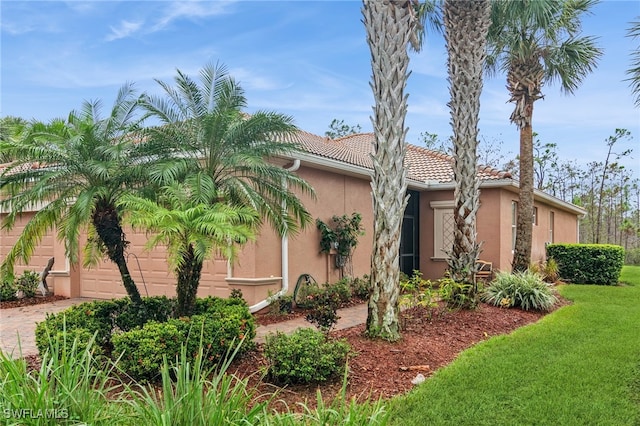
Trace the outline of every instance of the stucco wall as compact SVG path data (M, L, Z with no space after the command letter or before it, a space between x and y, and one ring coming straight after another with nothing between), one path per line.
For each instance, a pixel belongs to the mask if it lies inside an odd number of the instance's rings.
M49 258L53 257L56 243L52 233L48 233L38 245L28 264L25 264L19 259L15 266L15 273L20 274L26 269L32 270L40 273L47 264ZM27 212L20 216L16 221L14 228L10 231L4 229L0 230L0 259L4 259L15 244L19 236L28 222L35 214L31 212ZM6 215L0 215L0 221L2 221Z
M500 188L486 188L481 190L480 203L477 219L478 240L481 244L480 259L492 262L495 270L501 270L510 271L513 254L512 248L511 205L513 201L518 202L518 196L516 192ZM437 279L443 276L447 268L447 262L434 254L434 211L430 203L437 201L454 201L453 191L433 191L421 193L420 207L421 215L420 242L421 259L420 266L424 277L430 279ZM550 225L549 221L550 213L554 212L554 242L566 242L573 243L577 242L577 219L575 215L541 202L537 200L534 205L538 210L538 224L533 226L532 255L532 261L540 261L545 260L545 243L550 241L549 233Z
M355 212L359 213L363 216L362 224L365 234L359 238L359 242L353 254L353 272L354 276L360 276L369 272L373 230L373 217L371 197L371 188L368 180L346 176L306 167L302 167L298 172L299 176L305 179L314 187L316 194L315 200L306 195L302 198L313 219L313 223L297 235L290 237L289 242L289 266L290 286L294 286L297 279L302 273L310 273L319 283L328 282L336 282L339 278L339 270L335 268L335 257L320 253L320 233L315 224L316 219L320 219L330 225L332 216L350 215Z
M362 213L365 235L361 236L353 258L353 276L360 276L369 273L373 236L373 216L370 183L368 179L340 174L303 165L296 173L315 187L316 198L300 194L313 220L306 229L288 238L288 261L289 293L293 292L298 277L305 273L311 274L319 283L334 282L339 279L339 270L334 267L334 256L319 253L320 233L314 224L317 217L329 224L333 215L350 215L354 212ZM57 294L103 298L120 297L126 295L117 269L111 262L103 262L90 269L76 268L64 262L64 247L50 233L43 240L27 268L40 271L52 255L57 259L53 269L60 271L49 279ZM511 203L518 200L516 192L499 188L481 189L481 203L478 213L478 239L483 242L480 258L494 263L494 269L510 270L512 257L511 242ZM276 280L247 292L248 303L253 304L266 297L268 291L276 291L279 287L279 279L282 275L281 237L265 222L256 242L245 245L231 271L234 278L259 279L277 278ZM129 268L142 294L175 296L175 278L167 265L165 248L159 246L152 251L143 249L147 239L145 234L127 229L127 237L130 242ZM420 192L420 224L419 228L420 268L425 278L436 279L442 277L447 267L446 261L439 256L434 256L434 211L430 203L441 201L453 201L453 190ZM544 260L544 244L550 240L549 227L550 212L554 212L554 242L577 242L576 216L538 201L534 204L538 209L538 224L534 226L532 260ZM199 296L212 295L222 297L228 296L230 289L226 279L228 271L226 259L216 258L205 263L199 290ZM4 258L32 214L23 215L12 232L0 231L0 257ZM26 266L18 264L16 270L20 273Z

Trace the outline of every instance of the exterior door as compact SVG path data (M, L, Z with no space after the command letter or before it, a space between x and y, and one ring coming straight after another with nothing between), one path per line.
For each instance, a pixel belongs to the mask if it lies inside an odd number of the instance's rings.
M404 214L401 236L400 249L400 270L409 276L413 275L413 271L419 269L419 197L420 193L416 191L408 190L409 199Z

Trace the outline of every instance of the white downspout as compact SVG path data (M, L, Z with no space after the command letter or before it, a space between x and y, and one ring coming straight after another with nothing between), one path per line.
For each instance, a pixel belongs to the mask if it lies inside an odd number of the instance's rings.
M289 251L288 246L288 235L286 234L282 236L281 243L281 278L282 276L281 288L278 292L268 298L261 301L253 305L249 308L251 313L256 312L268 306L271 302L288 293L289 283L289 274L288 270L289 268L288 255ZM290 172L294 172L298 170L300 166L300 159L294 159L294 163L291 167L284 169ZM286 210L286 205L283 201L282 209ZM282 181L283 188L286 188L286 182Z

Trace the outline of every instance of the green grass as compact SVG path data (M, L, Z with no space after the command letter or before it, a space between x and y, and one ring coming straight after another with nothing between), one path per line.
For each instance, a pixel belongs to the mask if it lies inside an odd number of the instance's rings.
M391 423L401 425L448 424L465 425L640 425L640 266L625 266L621 280L627 286L561 286L560 293L574 303L547 316L537 323L520 329L509 335L491 339L465 352L452 364L436 373L433 377L407 396L393 400L390 409Z

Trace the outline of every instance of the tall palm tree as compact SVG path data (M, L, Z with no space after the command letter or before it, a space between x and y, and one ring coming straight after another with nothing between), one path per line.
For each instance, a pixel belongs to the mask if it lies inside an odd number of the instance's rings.
M638 40L638 45L632 53L631 56L631 66L627 72L630 76L629 80L632 91L635 96L635 106L640 108L640 16L638 16L635 21L631 22L631 25L628 31L627 36Z
M455 203L454 216L455 223L453 248L448 262L452 280L471 284L469 294L464 299L469 305L473 305L477 291L475 280L475 270L480 248L477 240L476 217L479 206L479 181L477 177L477 141L480 99L483 83L482 77L486 50L487 35L490 23L490 0L445 0L443 10L446 43L448 55L448 68L451 100L449 104L451 113L451 122L453 130L454 156Z
M176 182L161 189L156 201L130 194L121 199L121 204L128 213L125 220L135 228L141 228L152 232L146 247L150 249L162 244L168 246L168 260L177 277L177 314L182 317L191 315L194 307L202 269L205 261L217 252L232 260L236 254L236 247L245 243L254 238L259 219L256 211L252 208L231 206L216 201L215 183L210 176L201 173L188 176L185 182Z
M371 263L371 295L369 300L366 330L369 335L393 341L399 339L399 314L398 307L399 285L399 254L400 234L404 210L407 203L406 170L404 166L406 129L404 123L407 107L407 97L404 92L408 76L409 57L407 50L410 39L414 38L418 19L412 1L388 1L364 0L362 9L368 44L371 52L372 76L372 88L375 100L374 115L371 119L374 130L374 141L372 189L374 216L373 249Z
M144 188L146 166L143 145L135 143L137 97L131 84L126 84L120 90L108 116L102 119L100 101L86 101L79 111L72 111L66 121L57 119L49 123L32 122L22 126L13 137L0 142L0 149L16 160L0 175L1 209L9 212L3 223L3 228L12 229L20 214L38 204L42 205L25 227L14 246L3 261L2 267L5 272L12 273L14 263L18 258L27 263L43 236L49 231L57 229L59 239L65 243L66 256L73 262L77 262L80 232L87 228L90 236L87 246L88 251L105 253L118 267L125 288L133 303L141 302L140 294L128 270L125 253L128 244L121 222L123 212L116 202L126 192Z
M212 178L217 200L233 205L253 208L282 235L295 231L311 222L311 216L294 191L313 194L312 188L303 179L270 161L275 157L293 157L299 149L295 139L297 129L293 124L291 117L273 112L258 111L250 115L242 111L247 104L243 89L229 76L225 66L209 64L201 70L199 83L178 70L175 79L175 86L158 80L165 96L144 96L141 103L147 112L146 116L160 121L162 125L149 131L150 143L164 152L167 158L151 171L155 180L164 185L183 179L190 175L204 173Z
M597 46L593 37L580 36L582 15L588 12L597 0L506 0L492 3L492 24L489 31L488 42L487 69L491 75L498 69L507 73L507 85L510 95L509 101L516 104L510 119L520 131L520 155L519 198L514 255L512 265L514 271L524 271L530 266L531 257L533 214L533 131L532 122L534 103L543 97L542 85L558 80L563 92L571 95L583 80L595 67L602 52Z

